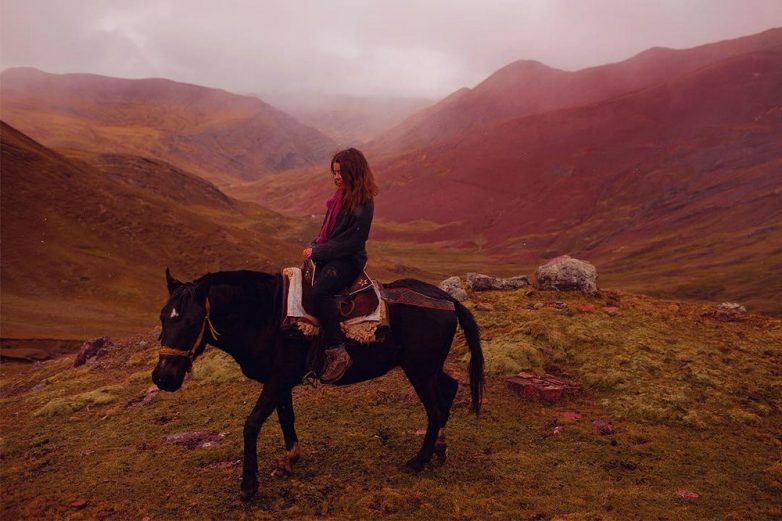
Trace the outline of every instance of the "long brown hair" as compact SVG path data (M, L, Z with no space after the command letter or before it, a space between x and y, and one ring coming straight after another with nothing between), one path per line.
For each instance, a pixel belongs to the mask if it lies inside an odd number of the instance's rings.
M331 162L331 171L334 172L334 164L339 163L343 186L345 193L342 206L348 211L352 211L359 205L364 204L371 200L378 192L373 173L363 153L353 147L335 153Z

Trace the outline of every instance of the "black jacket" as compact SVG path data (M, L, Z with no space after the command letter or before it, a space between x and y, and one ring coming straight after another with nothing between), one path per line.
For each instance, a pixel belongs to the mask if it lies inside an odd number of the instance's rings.
M353 260L362 267L367 263L367 255L365 246L369 233L373 217L374 207L373 199L366 203L358 206L351 213L343 208L337 216L333 230L325 243L319 245L312 241L312 260L318 263L322 263L337 259Z

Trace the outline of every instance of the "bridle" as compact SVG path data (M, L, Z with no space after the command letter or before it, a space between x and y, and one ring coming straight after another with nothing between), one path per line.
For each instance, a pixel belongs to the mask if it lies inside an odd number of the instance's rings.
M161 346L158 353L163 356L170 356L185 357L189 359L188 372L192 368L192 364L195 359L196 353L202 342L207 325L208 325L210 334L214 340L218 340L219 334L211 320L210 316L211 306L209 298L207 297L205 304L206 313L198 335L193 345L189 351L185 351L165 346Z

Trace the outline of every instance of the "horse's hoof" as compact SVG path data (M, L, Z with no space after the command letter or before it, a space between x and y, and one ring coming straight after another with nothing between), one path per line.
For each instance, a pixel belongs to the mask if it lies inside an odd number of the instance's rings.
M292 475L292 468L283 464L279 464L272 471L270 475L273 477L280 478L284 479Z
M423 467L423 463L417 458L412 458L402 467L402 471L406 473L412 474L413 473L417 473L421 471Z
M243 501L248 501L252 499L257 493L258 489L258 483L256 480L255 482L246 484L242 483L240 490L240 499Z
M443 463L446 461L447 457L447 451L448 453L447 446L443 445L435 445L433 455L435 456Z

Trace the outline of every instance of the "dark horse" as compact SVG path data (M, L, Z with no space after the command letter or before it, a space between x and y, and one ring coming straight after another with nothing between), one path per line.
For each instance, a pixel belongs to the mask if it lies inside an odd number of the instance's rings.
M244 426L244 450L241 497L249 500L257 491L257 440L262 424L275 409L285 438L286 455L277 471L288 472L299 456L298 441L294 426L292 388L301 383L306 371L309 342L299 331L281 330L282 307L282 277L261 272L241 271L211 273L191 282L180 283L166 270L169 299L161 311L161 346L159 360L151 377L160 389L173 392L179 389L194 359L210 344L226 352L236 360L247 377L263 383L262 391ZM385 286L395 288L408 288L430 297L453 302L456 312L405 305L389 305L390 332L383 341L369 345L347 344L354 364L337 385L347 385L381 376L399 365L412 384L425 409L428 423L422 446L417 454L406 463L405 470L417 471L435 454L444 459L446 446L444 431L459 383L443 371L445 359L450 349L458 321L464 332L471 355L469 366L472 412L479 413L483 388L483 360L478 327L468 309L439 288L414 279L403 279Z

